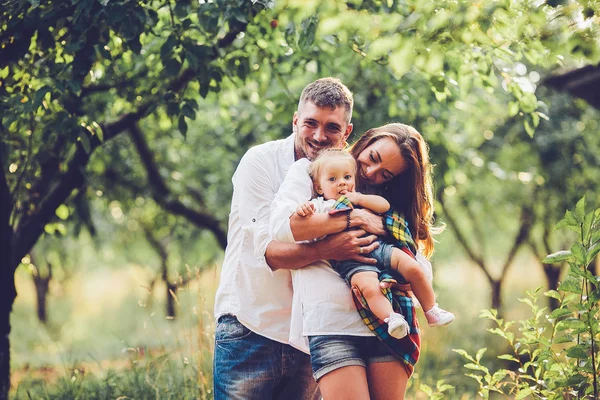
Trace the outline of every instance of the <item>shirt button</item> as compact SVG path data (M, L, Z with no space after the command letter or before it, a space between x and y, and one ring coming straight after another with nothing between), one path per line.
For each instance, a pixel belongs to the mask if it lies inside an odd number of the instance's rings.
M256 222L256 218L255 220L253 217L252 222Z

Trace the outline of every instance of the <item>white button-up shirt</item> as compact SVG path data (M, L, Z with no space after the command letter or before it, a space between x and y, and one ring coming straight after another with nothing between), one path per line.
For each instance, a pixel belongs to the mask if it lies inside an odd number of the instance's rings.
M229 217L228 242L222 267L220 284L216 294L215 305L215 318L228 314L235 315L242 324L256 333L279 342L288 343L292 300L292 286L290 270L272 271L265 261L265 253L267 246L272 239L269 233L270 206L290 166L294 161L294 134L285 139L268 142L251 148L242 158L232 179L234 189Z
M363 322L354 305L351 290L344 280L330 266L328 261L322 260L303 268L292 270L293 290L293 297L290 334L290 344L308 354L307 336L318 335L338 335L369 336L374 335ZM275 240L295 242L290 226L290 217L295 211L298 205L311 199L313 184L306 170L310 162L306 159L300 159L292 165L273 202L271 213L271 234Z

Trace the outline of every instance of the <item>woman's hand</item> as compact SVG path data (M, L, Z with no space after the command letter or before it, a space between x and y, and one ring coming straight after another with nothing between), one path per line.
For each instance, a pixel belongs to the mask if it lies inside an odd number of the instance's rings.
M384 226L382 217L366 209L353 209L351 212L351 227L358 227L369 233L380 236L385 235L386 233Z
M361 229L357 229L329 235L324 239L316 243L321 247L322 254L324 259L331 259L341 261L350 259L368 264L376 264L376 260L366 255L376 249L380 244L376 241L377 236L373 235L369 235L365 236L366 232Z

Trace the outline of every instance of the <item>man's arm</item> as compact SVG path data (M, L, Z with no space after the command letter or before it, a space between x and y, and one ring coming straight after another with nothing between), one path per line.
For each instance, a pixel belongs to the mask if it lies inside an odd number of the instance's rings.
M342 260L351 259L368 264L375 264L376 260L372 258L363 256L362 254L367 254L379 247L375 235L371 235L365 236L366 232L360 229L344 232L327 236L325 239L314 242L306 243L290 243L278 241L271 241L268 245L265 253L266 261L272 270L283 269L297 269L313 263L319 260L326 259Z
M325 213L317 213L307 217L302 217L295 214L289 219L290 228L296 241L309 240L326 235L342 232L347 228L348 222L346 213L339 213L332 215ZM350 228L359 228L375 235L384 235L385 231L381 217L374 214L364 209L353 209L350 213Z

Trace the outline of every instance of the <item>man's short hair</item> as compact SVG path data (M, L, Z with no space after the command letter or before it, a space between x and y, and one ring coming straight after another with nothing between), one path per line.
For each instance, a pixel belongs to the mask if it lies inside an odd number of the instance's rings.
M320 108L329 108L333 110L343 106L345 110L346 122L350 123L352 115L353 103L353 97L352 93L338 78L327 77L316 80L305 87L302 92L298 106L298 110L305 102L311 102Z

